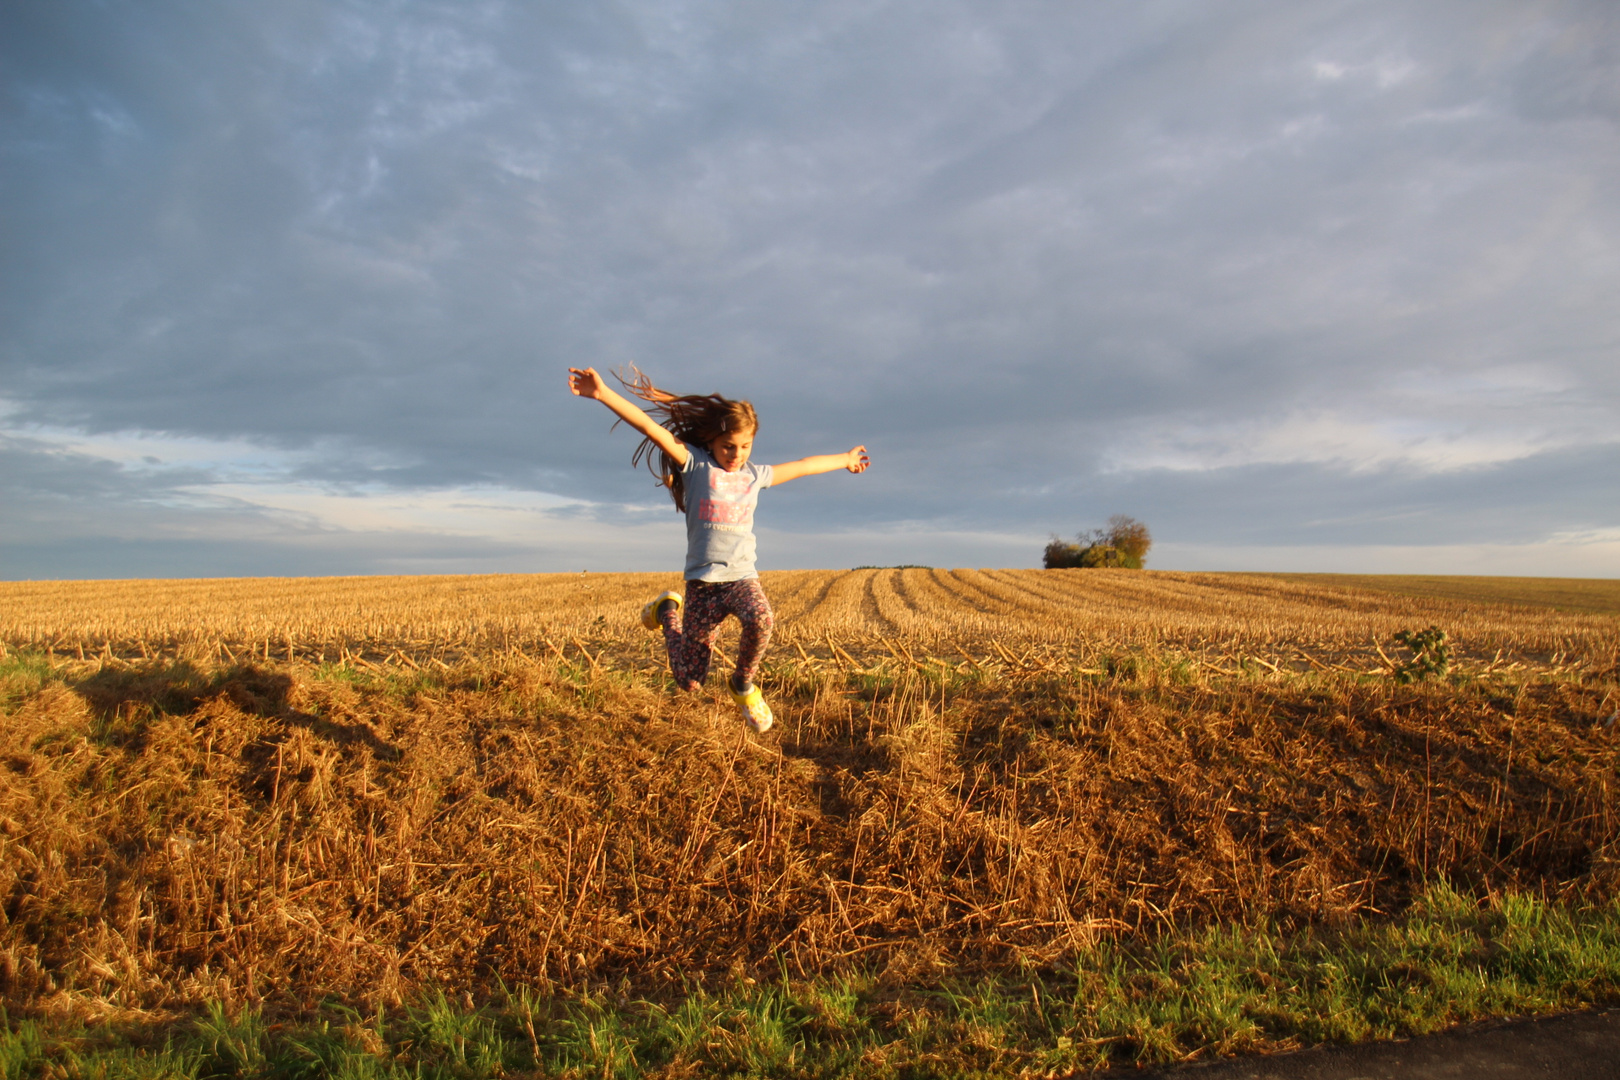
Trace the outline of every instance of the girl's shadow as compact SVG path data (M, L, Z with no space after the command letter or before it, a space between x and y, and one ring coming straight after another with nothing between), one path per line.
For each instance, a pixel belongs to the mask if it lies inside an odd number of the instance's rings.
M379 760L397 761L402 753L363 723L339 723L296 708L289 703L293 680L289 675L246 664L206 672L182 659L168 664L160 662L141 668L104 668L70 685L83 698L110 737L130 749L137 749L145 742L145 726L124 722L138 709L149 708L170 716L190 716L205 702L223 696L244 713L302 727L324 740L343 746L367 747Z

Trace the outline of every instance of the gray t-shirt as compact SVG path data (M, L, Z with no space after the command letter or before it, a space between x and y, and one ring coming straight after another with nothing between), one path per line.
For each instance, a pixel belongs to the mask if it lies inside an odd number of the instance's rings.
M756 541L753 532L754 513L760 491L772 484L772 466L749 463L732 473L725 472L705 448L688 446L689 458L683 469L687 525L688 547L684 579L719 583L758 577L755 565Z

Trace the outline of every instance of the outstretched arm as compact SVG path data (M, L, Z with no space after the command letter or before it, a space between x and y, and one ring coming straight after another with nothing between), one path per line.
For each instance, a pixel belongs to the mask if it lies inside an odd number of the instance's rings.
M843 454L818 455L773 466L772 487L800 477L834 471L841 468L857 474L866 470L870 462L864 446L858 446Z
M685 465L691 456L687 448L666 429L657 423L641 408L607 385L600 375L592 368L581 369L569 368L570 391L575 395L600 401L639 433L650 438L679 465Z

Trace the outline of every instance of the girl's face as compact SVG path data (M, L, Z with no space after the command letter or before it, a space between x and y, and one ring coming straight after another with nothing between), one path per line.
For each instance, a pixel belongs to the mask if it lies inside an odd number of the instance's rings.
M748 462L752 449L755 432L752 428L744 431L725 433L714 440L709 447L710 452L720 466L727 472L736 472Z

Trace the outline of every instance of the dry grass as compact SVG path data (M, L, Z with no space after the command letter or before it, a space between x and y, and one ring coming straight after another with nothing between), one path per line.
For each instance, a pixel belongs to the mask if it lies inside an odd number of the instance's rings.
M1148 573L894 570L768 574L781 629L764 679L781 721L769 737L746 737L722 695L671 696L654 639L633 624L642 601L671 582L663 575L13 585L0 586L0 635L13 652L0 687L0 984L14 1008L163 1009L209 1000L398 1002L428 984L485 993L497 983L657 990L703 980L874 971L891 982L1059 964L1104 934L1132 938L1220 921L1326 925L1397 910L1428 881L1443 876L1470 890L1612 898L1619 875L1616 730L1601 723L1619 704L1616 619L1406 597L1242 576ZM1452 632L1461 656L1453 680L1401 686L1383 675L1395 630L1435 622Z
M1265 576L1311 585L1350 587L1424 598L1435 598L1495 605L1519 605L1529 607L1550 607L1562 611L1614 615L1620 614L1620 580L1604 579L1413 575L1274 574Z
M1342 581L1297 581L1285 576L1164 572L888 569L856 571L777 571L762 576L778 616L777 646L831 659L833 642L859 658L889 655L884 643L898 638L958 663L965 648L999 663L992 641L1072 655L1128 647L1171 648L1227 667L1249 654L1279 665L1342 664L1362 669L1385 663L1374 646L1414 623L1439 622L1474 657L1539 665L1613 666L1617 623L1610 615L1495 603L1474 584L1454 598L1366 589ZM276 660L320 663L453 662L504 652L555 653L581 644L629 666L659 666L658 643L639 629L638 612L648 596L680 583L669 574L556 574L495 576L0 583L0 644L82 659L177 657L205 663ZM1448 579L1411 579L1427 588Z

